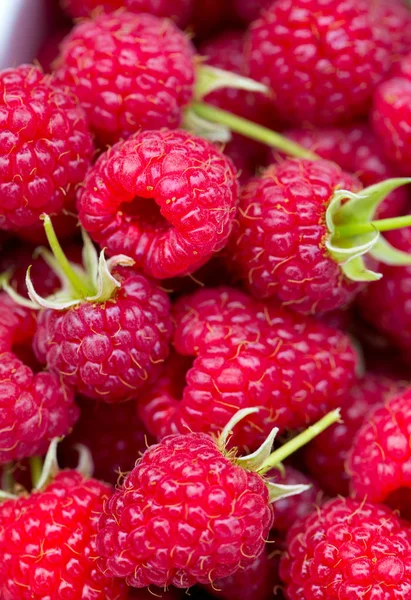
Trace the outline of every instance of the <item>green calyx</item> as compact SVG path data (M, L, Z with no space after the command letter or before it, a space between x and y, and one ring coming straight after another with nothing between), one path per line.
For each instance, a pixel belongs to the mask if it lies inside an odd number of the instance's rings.
M340 421L340 408L329 413L317 422L273 452L272 447L279 429L275 427L260 447L254 452L246 456L233 458L234 462L246 470L255 472L264 477L269 493L270 501L274 502L282 498L302 493L311 487L306 485L291 485L277 484L265 476L268 471L276 469L281 472L284 470L283 461L326 429L333 424ZM259 408L248 408L237 412L222 431L217 442L220 450L224 453L233 429L237 424L251 414L258 413Z
M396 249L382 236L381 232L393 230L411 226L411 215L388 219L376 220L374 218L377 209L389 193L402 186L411 183L411 178L393 178L368 187L357 193L345 190L339 190L335 192L326 212L326 223L329 234L325 244L330 255L340 266L345 276L352 281L363 282L371 282L381 278L382 274L367 268L364 258L367 254L381 263L393 266L402 266L411 265L411 255Z
M46 234L52 253L42 248L37 251L61 280L61 289L56 293L46 298L42 298L35 290L30 274L30 266L27 272L26 281L30 301L20 295L11 287L5 278L2 283L4 289L17 303L35 309L48 308L56 310L64 310L85 301L95 303L104 302L110 299L121 284L111 272L117 265L132 266L135 262L130 258L121 254L106 260L103 248L99 256L92 242L86 232L82 229L83 245L82 259L83 266L72 263L68 260L57 239L51 220L48 215L42 215Z

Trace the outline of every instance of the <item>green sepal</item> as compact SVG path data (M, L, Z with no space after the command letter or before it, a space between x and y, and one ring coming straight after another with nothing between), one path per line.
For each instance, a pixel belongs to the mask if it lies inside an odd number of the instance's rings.
M242 76L238 74L205 64L199 64L196 71L196 79L194 95L196 101L200 100L205 96L214 91L223 88L231 88L245 90L258 93L269 94L269 88L265 85L250 78Z
M53 438L49 446L43 465L42 471L40 476L36 484L34 489L38 491L42 489L57 475L59 471L59 467L57 457L57 449L60 438Z
M259 470L268 458L270 456L275 438L278 433L279 429L275 427L260 447L254 452L246 456L240 457L236 459L236 463L243 467L244 469L258 472Z
M187 130L198 136L213 142L228 143L233 138L230 129L226 126L204 119L195 113L192 109L189 108L184 111L182 123L182 127Z
M369 254L378 261L390 266L407 266L411 265L411 254L399 250L395 248L389 243L387 239L382 236L380 236L377 242L373 247Z
M311 485L298 484L294 485L278 484L267 479L265 479L265 484L268 489L270 502L274 502L294 495L298 495L303 493L311 488Z

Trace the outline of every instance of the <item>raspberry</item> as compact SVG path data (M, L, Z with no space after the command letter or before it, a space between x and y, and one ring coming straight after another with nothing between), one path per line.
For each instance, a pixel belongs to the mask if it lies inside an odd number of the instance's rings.
M384 24L378 11L370 2L360 0L277 0L251 25L247 46L247 61L250 76L268 85L273 90L273 106L282 117L292 124L308 123L325 125L349 122L366 115L370 107L372 92L390 67L392 46L388 29Z
M0 148L0 229L20 232L38 225L40 215L44 212L59 214L74 201L76 186L83 180L93 154L93 145L84 114L74 97L65 89L52 84L50 78L32 65L23 65L17 68L5 70L0 73L0 110L2 129Z
M273 0L233 0L233 5L234 11L236 15L243 23L248 24L255 20L259 17L263 10L273 4Z
M394 168L386 159L380 147L378 139L367 125L351 125L346 127L322 129L291 130L287 134L292 140L313 151L324 159L335 162L344 170L355 174L364 186L372 185L396 175ZM376 218L386 218L393 217L403 214L408 207L408 194L406 189L399 188L388 196L377 209ZM274 150L271 156L275 157Z
M363 424L366 417L375 406L383 403L385 399L396 394L405 384L385 376L368 373L350 392L347 398L342 404L342 422L331 427L318 437L308 446L304 450L304 462L307 469L315 478L324 490L331 495L348 495L350 477L346 470L346 460L352 445L353 438Z
M400 0L394 0L388 3L383 0L375 5L379 13L378 18L380 18L384 25L389 31L392 50L392 57L395 68L397 62L411 51L411 13L408 7Z
M209 142L183 131L160 130L140 133L126 142L121 142L100 157L96 164L89 172L79 196L79 215L82 225L99 244L105 247L110 254L123 253L133 258L148 275L160 279L193 272L224 246L230 233L235 214L238 189L234 168L228 158Z
M157 377L160 364L168 355L168 342L171 332L169 317L169 302L166 294L143 276L128 269L119 268L118 275L121 279L121 288L112 302L102 303L81 302L77 306L64 310L46 309L40 312L33 344L38 359L80 393L90 398L111 403L126 401L134 398L137 391L148 381Z
M96 600L124 600L127 596L127 590L123 583L101 573L96 566L96 551L95 540L97 524L104 503L110 495L111 488L92 479L86 480L74 470L60 473L46 489L17 499L0 503L0 595L3 600L25 600L29 597L34 600L57 600L61 598L92 598Z
M81 416L72 433L64 441L60 448L60 452L63 457L65 466L75 466L78 461L78 453L76 449L76 444L82 444L89 449L93 458L94 468L94 475L97 479L116 484L120 474L130 471L134 466L136 458L146 449L149 439L138 416L135 401L124 403L121 407L100 403L94 403L83 399L79 404L81 409Z
M411 426L411 389L400 395L389 399L383 407L377 408L358 431L348 458L348 470L351 476L353 490L356 498L361 499L366 497L368 501L376 503L384 502L393 508L401 511L401 515L407 518L411 518L411 451L409 442Z
M51 73L53 69L53 64L59 53L59 48L60 44L70 31L70 28L64 27L54 32L45 39L37 54L36 59L45 73Z
M299 522L290 530L287 541L287 552L281 563L280 574L286 585L286 595L289 600L332 600L353 598L364 598L364 600L406 600L409 596L411 588L410 562L411 558L411 540L409 530L400 522L395 514L385 508L366 503L361 504L353 500L340 498L331 500L320 509Z
M324 246L327 235L325 212L336 189L359 191L359 183L351 176L345 173L336 165L327 161L287 160L278 165L271 166L261 176L249 182L242 190L237 224L233 231L229 248L230 258L250 291L257 298L276 297L294 310L304 313L318 313L333 310L349 303L360 288L359 284L348 279Z
M61 54L57 60L55 75L57 79L70 87L76 94L87 115L93 130L102 144L116 142L121 138L126 138L142 129L176 128L181 124L183 108L191 101L194 83L194 50L189 40L172 22L146 14L134 14L123 10L109 15L102 14L91 20L84 21L75 26L61 46Z
M171 18L176 21L179 26L183 27L187 24L192 11L193 0L93 0L62 0L63 7L70 16L75 19L93 16L99 11L103 11L107 13L116 11L118 9L123 8L130 12L141 13L148 13L162 18L165 17Z

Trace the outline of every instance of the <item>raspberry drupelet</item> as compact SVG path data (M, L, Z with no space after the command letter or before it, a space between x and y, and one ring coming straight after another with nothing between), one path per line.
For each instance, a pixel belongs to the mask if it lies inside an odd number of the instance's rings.
M374 3L361 0L277 0L251 25L247 45L246 59L250 76L268 85L272 89L273 106L285 120L294 125L305 123L317 125L327 125L349 122L366 115L370 107L373 90L390 68L392 47L389 31Z
M79 216L81 224L94 240L106 248L109 255L123 253L133 258L137 267L142 268L146 274L157 279L162 279L193 272L208 260L213 254L224 247L231 232L237 205L238 186L235 169L231 162L219 149L209 142L184 131L163 130L157 131L145 131L124 142L120 142L103 155L89 171L78 199Z
M270 503L289 495L304 492L306 485L284 486L270 482L264 475L269 470L338 418L338 411L329 414L316 425L271 454L271 448L277 429L273 431L258 451L247 457L238 458L234 448L228 453L226 446L233 427L251 411L239 411L226 426L218 438L202 433L169 436L147 450L136 466L106 504L99 526L97 545L102 569L113 576L122 577L133 587L145 587L151 584L163 587L171 584L181 588L190 587L196 583L211 584L218 579L232 575L242 568L248 568L262 553L276 513Z
M351 478L352 489L358 501L366 497L369 502L378 503L385 503L397 510L407 519L411 519L411 451L409 442L411 427L411 388L389 400L381 407L376 409L358 431L349 454L347 468Z
M0 229L18 232L41 227L39 218L42 213L59 214L66 208L72 208L77 187L83 180L93 155L93 144L85 115L76 98L67 88L56 84L38 68L32 65L24 65L0 72L0 117L2 133L0 143Z
M97 552L95 543L98 519L111 492L111 487L92 479L86 479L76 471L61 471L50 484L39 490L0 503L0 597L4 600L59 600L63 598L103 600L126 600L128 592L124 583L102 573L96 565Z
M92 128L101 144L112 144L142 129L176 128L181 124L183 108L191 101L194 88L194 49L188 38L170 21L147 14L135 14L124 10L109 14L102 14L91 20L85 20L76 25L61 45L61 53L56 62L55 78L69 86L78 97Z
M173 19L180 27L186 26L189 20L192 10L194 0L62 0L62 5L66 12L74 19L90 17L98 13L98 11L109 13L117 10L123 8L130 12L151 14L158 17L165 17Z
M391 246L389 259L387 243L379 236L380 222L373 220L377 208L389 193L411 180L405 179L388 179L362 190L359 182L333 162L292 159L270 166L260 177L252 179L242 190L237 221L228 248L228 260L255 298L275 297L285 305L298 312L312 314L327 312L347 305L367 282L378 279L382 276L368 269L363 256L378 250L378 260L392 264L403 264L411 259L402 255L395 261ZM398 217L401 227L409 224L409 217Z
M405 600L410 597L411 585L410 563L411 559L411 538L409 528L398 519L397 515L384 507L355 501L351 499L336 498L329 501L321 508L296 524L289 532L287 540L287 552L281 563L280 575L285 584L285 593L288 600L344 600L360 598L367 600Z

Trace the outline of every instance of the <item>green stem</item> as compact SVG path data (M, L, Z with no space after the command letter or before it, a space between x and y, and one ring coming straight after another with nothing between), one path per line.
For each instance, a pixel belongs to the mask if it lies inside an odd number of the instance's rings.
M43 462L40 456L34 456L29 459L32 484L32 488L34 489L39 481L41 477L43 468Z
M252 122L248 120L218 108L201 102L193 102L190 106L194 113L205 120L227 126L232 131L277 149L289 155L299 158L318 160L318 156L300 145L273 131L265 127Z
M6 492L12 492L14 488L15 484L13 473L13 466L14 468L13 462L9 462L3 466L3 471L1 481L1 489Z
M287 458L316 437L327 428L340 420L340 408L329 413L316 423L276 450L265 460L258 472L262 474L273 468L277 467Z
M44 229L51 249L59 265L74 289L80 296L86 297L90 292L87 286L79 275L75 271L66 256L58 240L53 227L52 222L49 216L44 213L41 218L44 222Z
M360 222L337 226L334 232L342 238L354 237L354 236L372 232L376 230L381 232L399 229L411 226L411 215L389 218L363 223Z

